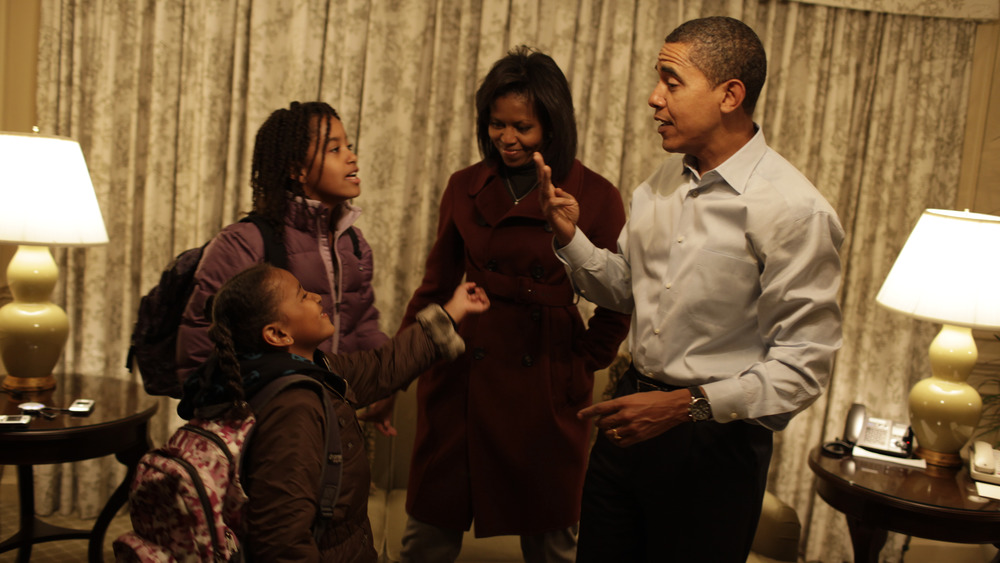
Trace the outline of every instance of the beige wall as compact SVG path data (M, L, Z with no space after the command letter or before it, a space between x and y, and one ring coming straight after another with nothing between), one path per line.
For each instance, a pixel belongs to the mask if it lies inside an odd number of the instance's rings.
M1000 214L1000 21L987 24L980 24L977 35L973 67L973 75L970 87L970 101L963 152L959 197L956 206L987 214Z
M35 124L35 105L37 42L40 0L0 0L0 75L0 130L7 131L29 132Z

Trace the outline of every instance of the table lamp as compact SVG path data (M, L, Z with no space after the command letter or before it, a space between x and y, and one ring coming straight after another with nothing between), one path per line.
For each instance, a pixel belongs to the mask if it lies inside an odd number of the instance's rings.
M977 391L965 382L979 357L971 329L1000 330L1000 217L975 213L928 209L921 216L891 269L876 298L879 304L918 319L942 323L942 328L929 347L931 376L918 382L911 390L909 398L910 422L918 442L917 455L930 464L947 467L962 465L958 453L977 428L982 409L982 400Z
M58 278L58 268L47 246L81 246L106 244L108 239L101 213L80 145L72 139L43 135L0 132L0 243L14 243L19 245L7 268L7 277L13 301L0 308L0 356L8 373L1 387L14 394L52 389L56 386L52 373L64 346L68 333L68 321L65 311L49 300Z

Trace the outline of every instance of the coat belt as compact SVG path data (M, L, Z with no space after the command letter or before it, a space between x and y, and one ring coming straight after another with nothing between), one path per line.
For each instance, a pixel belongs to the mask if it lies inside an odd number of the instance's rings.
M519 303L555 307L564 307L574 305L576 301L576 297L569 283L556 285L540 283L529 277L521 276L514 276L488 271L468 271L466 279L483 287L491 298L498 297Z

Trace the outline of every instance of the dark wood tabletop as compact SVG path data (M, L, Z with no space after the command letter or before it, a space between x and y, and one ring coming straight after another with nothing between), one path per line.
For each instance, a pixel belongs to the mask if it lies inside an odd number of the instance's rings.
M20 510L20 530L0 544L0 552L18 548L17 562L29 561L33 543L69 539L89 539L88 559L93 562L101 561L104 536L112 518L125 502L138 459L151 447L148 432L148 422L157 411L158 399L145 394L141 384L118 378L94 376L72 375L59 379L55 390L17 395L0 395L0 414L22 414L19 405L25 402L36 402L55 408L66 407L76 399L93 399L95 403L92 413L86 416L76 416L66 413L56 413L50 419L36 414L26 428L16 429L7 427L0 431L0 464L17 466ZM100 457L113 454L128 470L125 478L108 500L91 530L76 530L50 525L35 516L32 465L62 463Z
M979 496L974 481L970 478L967 465L956 468L941 468L929 465L924 469L848 455L840 458L826 456L818 446L810 452L808 463L816 476L816 491L823 500L847 516L856 562L876 561L889 531L947 542L1000 544L1000 501Z

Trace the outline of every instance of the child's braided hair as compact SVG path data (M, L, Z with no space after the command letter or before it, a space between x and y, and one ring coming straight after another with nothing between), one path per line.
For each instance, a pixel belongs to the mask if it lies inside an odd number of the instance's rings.
M298 179L301 171L308 168L307 160L310 142L315 143L315 153L325 158L325 151L320 150L325 141L319 133L324 131L331 119L339 119L337 112L329 105L323 102L292 102L288 109L278 109L271 114L257 132L252 159L251 182L254 212L264 217L275 229L279 236L282 232L288 203L288 193L300 196L304 195L302 184Z

